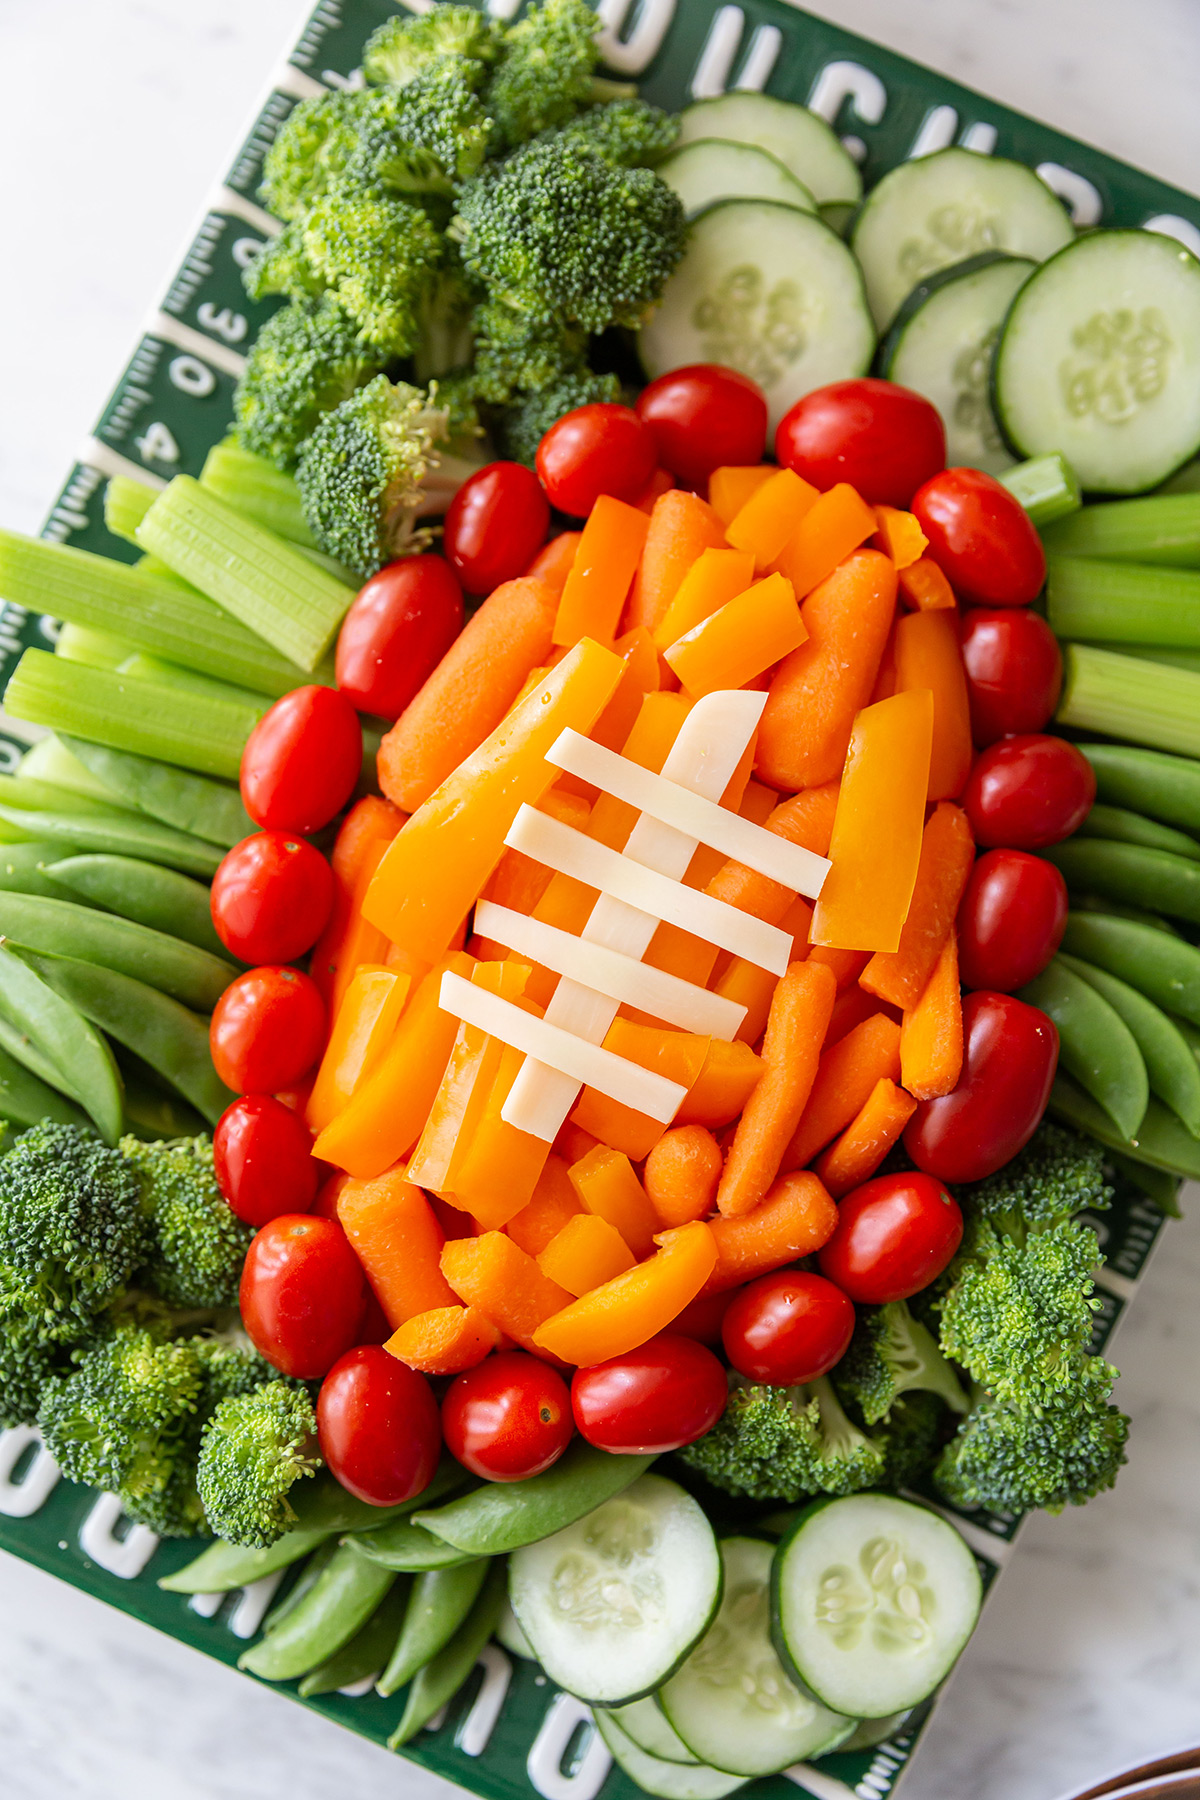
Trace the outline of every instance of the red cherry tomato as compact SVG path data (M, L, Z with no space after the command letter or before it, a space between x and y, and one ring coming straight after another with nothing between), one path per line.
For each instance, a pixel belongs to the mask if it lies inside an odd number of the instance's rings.
M268 710L249 735L241 758L240 786L243 803L255 823L269 830L305 834L321 829L342 809L356 786L362 767L362 731L352 702L335 688L310 684L287 693Z
M1071 743L1053 736L1030 734L1005 739L981 752L972 769L961 799L978 845L1033 850L1056 844L1076 831L1091 809L1096 795L1096 776L1086 757Z
M868 503L907 508L916 489L945 464L945 432L938 410L920 394L888 381L868 377L833 383L803 396L784 416L775 433L776 460L824 492L842 481L854 486Z
M444 552L470 595L487 595L504 582L523 575L545 540L550 521L550 508L536 474L523 464L498 460L472 474L458 491L445 516L443 538Z
M427 1380L378 1346L361 1344L347 1351L332 1365L322 1384L316 1407L320 1451L334 1478L360 1500L379 1507L396 1506L416 1497L428 1486L437 1464L441 1441L438 1408Z
M727 1375L716 1355L692 1338L664 1332L628 1354L577 1371L572 1379L571 1400L579 1432L594 1446L613 1453L661 1454L692 1442L710 1430L723 1413L728 1395Z
M514 1481L537 1475L557 1461L573 1435L570 1394L561 1376L539 1359L517 1350L496 1353L455 1378L442 1403L442 1426L449 1452L465 1467L487 1480Z
M361 1266L339 1223L299 1213L279 1216L257 1232L247 1252L240 1285L239 1306L246 1331L259 1352L284 1374L304 1380L322 1378L341 1355L354 1344L364 1305L366 1288Z
M1059 1038L1053 1022L1041 1011L1009 995L985 990L969 994L963 1002L964 1060L959 1084L950 1095L920 1103L904 1134L904 1145L916 1166L941 1180L954 1183L979 1181L999 1169L1023 1148L1043 1116L1057 1065Z
M822 1272L856 1303L881 1304L908 1298L930 1284L952 1259L962 1241L963 1221L958 1203L942 1184L927 1174L901 1174L874 1178L845 1196L839 1204L839 1221L834 1233L818 1254Z
M658 462L654 437L632 409L616 403L597 402L575 409L557 421L542 437L537 453L537 473L551 505L575 517L587 517L599 495L609 495L633 504L649 481Z
M1008 735L1040 732L1055 712L1061 690L1063 671L1062 656L1053 632L1040 614L1024 609L985 610L971 609L965 615L960 642L967 679L973 741L983 748Z
M1042 971L1058 950L1066 927L1069 903L1066 883L1060 871L1047 860L1017 850L991 849L978 859L971 873L958 914L958 949L961 980L966 988L1015 992Z
M236 1093L271 1093L291 1085L314 1066L324 1047L327 1014L319 990L309 977L291 967L267 966L248 971L233 981L218 1001L210 1022L210 1050L218 1078Z
M850 1343L855 1323L854 1307L844 1291L822 1276L795 1271L783 1271L757 1279L737 1293L726 1315L722 1332L725 1351L733 1367L749 1380L779 1386L794 1386L816 1379L840 1361Z
M212 1133L216 1182L234 1214L257 1229L283 1213L307 1213L316 1198L320 1167L311 1154L313 1138L303 1119L271 1095L253 1094L238 1099L225 1110Z
M400 716L462 629L464 615L462 593L457 576L446 561L434 554L404 558L385 566L367 582L349 608L340 630L335 658L338 687L356 708L393 722Z
M717 364L694 364L664 374L643 390L636 403L636 412L652 432L659 462L677 478L693 488L702 488L715 468L725 465L753 465L763 460L768 420L766 396L754 381L736 370Z
M264 831L248 836L226 853L213 879L209 901L213 924L221 940L235 957L249 963L283 963L295 960L313 945L328 920L334 897L334 881L329 863L313 845L279 831Z
M1026 511L1011 493L991 475L970 468L953 468L933 476L913 495L912 508L929 542L928 554L938 563L961 599L992 607L1023 606L1035 599L1045 580L1046 562L1040 539Z

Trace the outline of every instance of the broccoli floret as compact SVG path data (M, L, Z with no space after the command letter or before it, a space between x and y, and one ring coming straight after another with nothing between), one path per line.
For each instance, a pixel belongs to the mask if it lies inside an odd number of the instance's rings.
M198 1359L201 1383L197 1410L201 1419L207 1419L224 1399L247 1394L263 1383L281 1380L279 1373L255 1348L239 1324L222 1331L212 1331L187 1339L188 1345Z
M388 347L396 356L410 355L420 338L419 309L424 294L442 259L442 237L424 210L410 202L346 183L331 186L304 216L303 243L306 256L368 341Z
M600 58L597 36L600 22L585 0L545 0L504 33L501 53L486 90L486 102L503 142L513 147L547 128L568 121L582 105L636 93L634 86L599 80L594 74Z
M250 299L257 301L276 295L284 295L293 300L318 298L326 289L326 282L313 266L305 249L303 218L287 222L279 234L267 240L242 271L243 284Z
M557 128L550 134L591 148L618 167L652 166L662 158L676 142L680 129L678 117L636 98L624 98L589 107L567 124Z
M1113 1194L1104 1177L1105 1150L1099 1143L1063 1126L1044 1120L1026 1147L1008 1165L983 1181L958 1189L957 1196L967 1215L989 1220L997 1229L1015 1237L1024 1229L1046 1228L1086 1210L1105 1210Z
M492 296L537 322L576 324L592 334L615 324L636 327L659 295L684 252L685 216L680 198L651 169L620 169L594 150L558 135L530 144L465 185L453 229L462 242L464 264L489 287Z
M914 1317L903 1300L860 1310L850 1347L837 1365L834 1378L839 1391L858 1405L868 1426L887 1419L899 1395L920 1389L937 1395L956 1412L967 1412L969 1400L929 1330Z
M437 378L439 382L438 398L439 408L449 408L448 398L441 390L440 382L443 375L469 365L474 352L473 316L478 302L478 288L463 267L457 245L448 238L443 241L442 261L421 303L419 340L414 355L414 371L418 381L424 385ZM449 429L451 438L458 435L453 418Z
M561 325L556 321L536 321L498 301L478 306L472 320L475 343L475 373L479 397L490 404L505 405L517 392L540 392L582 367L587 335L580 328Z
M885 1484L894 1489L909 1487L929 1474L935 1464L944 1421L948 1415L947 1408L938 1394L915 1388L893 1404L886 1423L879 1431L886 1457Z
M316 1422L310 1398L303 1390L277 1379L221 1401L203 1431L197 1473L198 1489L210 1527L230 1543L264 1549L295 1524L296 1515L288 1497L295 1480L312 1475L319 1463L315 1451Z
M142 1204L152 1232L153 1246L145 1264L151 1289L172 1307L207 1307L236 1306L244 1258L253 1234L234 1214L216 1186L211 1138L202 1137L145 1143L131 1136L121 1140L121 1153L139 1181Z
M1097 1357L1077 1357L1078 1380L1070 1398L1043 1409L1015 1406L985 1395L944 1450L934 1472L938 1488L955 1504L1015 1514L1038 1506L1056 1512L1068 1504L1081 1504L1113 1485L1124 1458L1130 1422L1108 1399L1115 1370Z
M21 1312L9 1312L0 1317L0 1430L31 1423L35 1420L44 1388L52 1377L63 1370L68 1349L59 1339L48 1336L41 1317Z
M594 402L614 402L621 398L620 380L613 374L599 374L581 365L576 369L570 370L543 389L524 395L505 410L498 424L499 439L506 455L531 467L535 465L538 445L546 430L567 412Z
M300 101L285 119L265 157L259 194L268 210L284 221L297 220L343 171L356 147L360 95L346 91L336 91Z
M311 433L319 418L383 368L388 359L386 351L363 340L357 325L332 297L296 303L279 310L262 328L250 351L233 397L238 440L243 447L264 457L281 470L293 468L301 445Z
M855 1427L843 1410L828 1379L795 1388L744 1385L735 1379L724 1415L706 1435L679 1452L682 1461L716 1487L757 1500L795 1501L807 1493L845 1494L878 1485L884 1477L885 1461L882 1445Z
M321 548L366 578L399 555L421 547L428 537L415 526L419 515L443 511L474 465L439 453L436 446L446 436L447 416L423 391L405 384L394 385L380 374L321 420L303 448L296 477L308 523Z
M445 58L421 70L407 86L379 88L359 97L357 144L347 170L349 178L369 187L377 184L402 193L453 194L454 184L475 174L484 160L492 125L477 93L482 66L463 56Z
M421 16L391 18L377 28L366 43L362 60L363 74L369 83L404 87L431 64L446 56L467 57L482 65L493 62L501 49L502 29L484 13L466 5L440 4Z
M120 1292L147 1252L147 1232L139 1182L120 1153L77 1126L44 1122L23 1133L0 1160L0 1313L24 1313L39 1320L44 1335L69 1341L89 1326L94 1315Z

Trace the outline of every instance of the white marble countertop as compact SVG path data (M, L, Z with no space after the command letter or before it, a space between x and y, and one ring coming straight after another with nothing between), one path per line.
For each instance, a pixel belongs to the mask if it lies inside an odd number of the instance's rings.
M6 251L0 294L0 524L34 531L118 373L275 61L307 10L302 0L0 0L0 64L7 74L0 118L0 208ZM1032 1520L903 1784L903 1800L1045 1800L1114 1766L1200 1738L1200 1196L1193 1188L1190 1220L1171 1225L1112 1352L1125 1372L1118 1396L1133 1418L1132 1459L1115 1492L1065 1516ZM0 1795L9 1800L317 1800L344 1791L364 1800L449 1798L449 1787L13 1559L0 1554ZM1186 187L1200 181L1200 7L1188 0L963 0L810 0L811 8Z

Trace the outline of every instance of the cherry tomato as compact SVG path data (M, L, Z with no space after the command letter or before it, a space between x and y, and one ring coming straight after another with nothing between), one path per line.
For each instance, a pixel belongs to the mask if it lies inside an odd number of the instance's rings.
M312 1135L302 1118L271 1095L257 1094L240 1097L225 1110L212 1133L216 1182L232 1211L246 1223L259 1228L281 1214L308 1213L316 1197L321 1166L312 1157Z
M950 1095L920 1103L906 1129L903 1143L916 1166L943 1181L956 1183L979 1181L1002 1167L1024 1147L1042 1118L1055 1074L1059 1046L1058 1031L1047 1015L1010 995L984 990L969 994L963 1002L964 1058L959 1084Z
M550 508L536 474L522 463L499 461L488 464L469 477L458 491L445 516L443 538L444 552L470 595L487 595L504 582L523 575L545 540L550 521Z
M1042 971L1058 950L1066 927L1069 903L1066 883L1060 871L1050 862L1019 850L991 849L978 859L971 873L960 908L958 922L958 949L961 980L966 988L1015 992Z
M269 830L305 834L321 829L343 808L356 786L362 769L362 730L352 702L335 688L310 684L287 693L270 708L250 733L240 761L240 789L244 806L256 824Z
M319 991L309 976L289 967L263 966L239 975L226 989L213 1012L210 1025L210 1050L217 1076L236 1093L270 1093L289 1086L313 1067L323 1050L326 1031L325 1007Z
M1034 850L1058 843L1076 831L1091 809L1096 795L1096 776L1088 760L1073 744L1053 736L1029 734L1002 740L983 751L975 761L961 799L978 845Z
M240 960L251 963L285 963L296 959L314 944L328 920L334 897L334 881L329 863L316 848L302 839L278 831L264 831L248 836L226 853L213 878L209 903L214 926L224 945Z
M557 1461L573 1435L570 1394L561 1376L541 1360L520 1351L501 1351L456 1377L442 1402L442 1426L449 1452L465 1467L489 1481L513 1481L539 1474Z
M734 1297L732 1290L716 1294L700 1294L671 1323L672 1334L687 1337L714 1348L721 1346L723 1319Z
M775 433L776 460L823 491L845 481L856 488L867 502L907 508L916 489L945 465L945 432L938 410L920 394L891 382L871 377L836 382L803 396L782 419Z
M930 1284L949 1263L961 1243L964 1222L957 1202L940 1181L919 1173L876 1177L849 1193L839 1203L839 1221L834 1233L818 1254L821 1271L856 1303L881 1304L908 1298Z
M419 1495L429 1484L437 1464L441 1441L438 1408L427 1380L378 1346L361 1344L343 1353L325 1375L316 1407L320 1452L336 1480L360 1500L379 1507L399 1505Z
M284 1374L305 1380L322 1378L340 1356L354 1344L364 1307L366 1286L361 1266L339 1223L306 1214L284 1214L260 1229L248 1248L240 1285L239 1306L247 1334L260 1353Z
M970 468L952 468L933 476L913 495L912 508L929 542L928 554L940 566L959 596L969 602L992 607L1023 606L1035 599L1045 581L1045 557L1037 531L1019 501L993 476Z
M447 562L437 555L420 555L389 563L367 582L349 608L341 627L336 651L336 677L339 689L357 708L392 722L400 716L462 629L464 615L462 593L457 576Z
M983 748L1008 735L1040 732L1054 713L1062 688L1063 665L1058 643L1048 624L1039 614L1025 609L984 610L970 609L962 622L961 647L967 680L973 740Z
M597 1447L614 1453L657 1454L676 1449L701 1437L718 1421L728 1398L727 1376L718 1358L696 1339L665 1332L625 1355L575 1372L570 1393L576 1423L585 1439Z
M717 364L694 364L664 374L643 390L636 403L636 413L650 429L661 465L690 487L701 488L719 465L755 465L763 460L768 420L767 399L757 384L739 371Z
M841 1289L820 1275L785 1270L760 1278L738 1292L725 1317L722 1334L725 1351L734 1369L751 1381L780 1386L798 1385L815 1379L833 1367L845 1353L854 1331L855 1313L851 1301Z
M648 483L657 465L655 438L633 410L617 403L595 402L568 412L543 435L537 453L537 472L551 505L575 517L587 517L599 495L609 495L632 504Z

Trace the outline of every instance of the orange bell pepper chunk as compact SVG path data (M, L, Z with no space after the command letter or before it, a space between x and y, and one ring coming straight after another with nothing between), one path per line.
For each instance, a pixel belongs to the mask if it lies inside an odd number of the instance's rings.
M617 635L617 627L646 539L650 518L643 512L609 495L599 496L588 519L561 596L552 634L555 645L571 646L587 636L609 645Z
M656 646L664 651L752 584L755 567L753 553L730 548L710 548L703 550L686 575L652 638Z
M676 1126L694 1123L717 1129L729 1124L741 1113L763 1072L763 1062L746 1042L713 1040L698 1073L673 1122Z
M452 1303L454 1298L439 1268L444 1236L423 1193L407 1179L407 1171L401 1164L370 1181L348 1180L337 1195L337 1215L393 1330L418 1313Z
M928 542L914 514L886 505L877 505L872 508L878 525L876 536L878 547L890 556L898 571L909 567L921 558Z
M726 528L751 498L755 492L777 473L776 466L769 464L752 465L724 465L714 470L709 479L708 501L711 507Z
M443 1275L460 1300L484 1314L493 1324L524 1348L533 1348L536 1330L546 1320L569 1304L570 1297L563 1288L543 1274L535 1261L500 1231L489 1231L478 1237L447 1241L440 1256Z
M665 650L665 658L689 694L696 698L725 687L742 687L802 644L809 635L790 583L783 575L769 575L735 597Z
M839 483L820 496L808 510L796 530L777 554L777 568L791 581L797 597L802 600L831 575L841 562L876 532L875 513L849 484Z
M314 1133L322 1132L348 1102L358 1085L373 1071L396 1028L411 987L411 977L373 964L363 964L355 971L336 1014L325 1051L305 1107L306 1122Z
M576 1366L590 1366L635 1349L666 1328L703 1287L715 1265L718 1252L708 1225L695 1221L657 1236L658 1253L575 1301L541 1323L533 1334L533 1344Z
M705 1036L640 1024L618 1017L604 1038L604 1047L691 1090L700 1075L712 1041ZM609 1146L635 1160L642 1160L667 1128L663 1123L585 1087L572 1113L572 1121Z
M895 625L896 692L927 688L934 695L933 726L927 797L930 802L954 798L961 793L971 769L973 754L967 684L958 635L956 610L905 613Z
M819 490L788 469L777 469L756 488L727 527L726 536L732 547L753 552L757 570L765 570L775 561L820 499Z
M579 1199L569 1178L567 1163L561 1155L551 1153L547 1158L531 1198L524 1207L509 1220L506 1228L509 1236L530 1256L537 1257L570 1219L582 1212Z
M502 1118L502 1109L525 1057L511 1046L503 1046L497 1072L487 1095L481 1117L453 1177L454 1192L447 1196L455 1205L472 1214L479 1224L492 1231L507 1223L531 1200L550 1151L547 1143L517 1129Z
M928 557L924 556L899 571L899 590L909 608L921 611L951 610L956 608L956 599L948 579L938 564Z
M538 1266L544 1274L577 1298L634 1266L635 1258L621 1234L613 1225L597 1214L583 1213L571 1218L537 1257Z
M649 1253L660 1222L626 1156L603 1144L599 1145L568 1170L569 1178L585 1210L604 1219L616 1229L634 1254L639 1257Z
M410 1178L420 1186L439 1194L453 1193L456 1172L470 1146L500 1066L504 1045L476 1028L460 1022L446 1070L410 1164ZM522 995L532 971L528 965L513 960L478 964L472 972L472 983L511 1001Z
M452 1304L418 1314L403 1323L384 1344L385 1350L409 1367L431 1375L454 1375L476 1366L502 1342L502 1335L495 1325L475 1308Z

